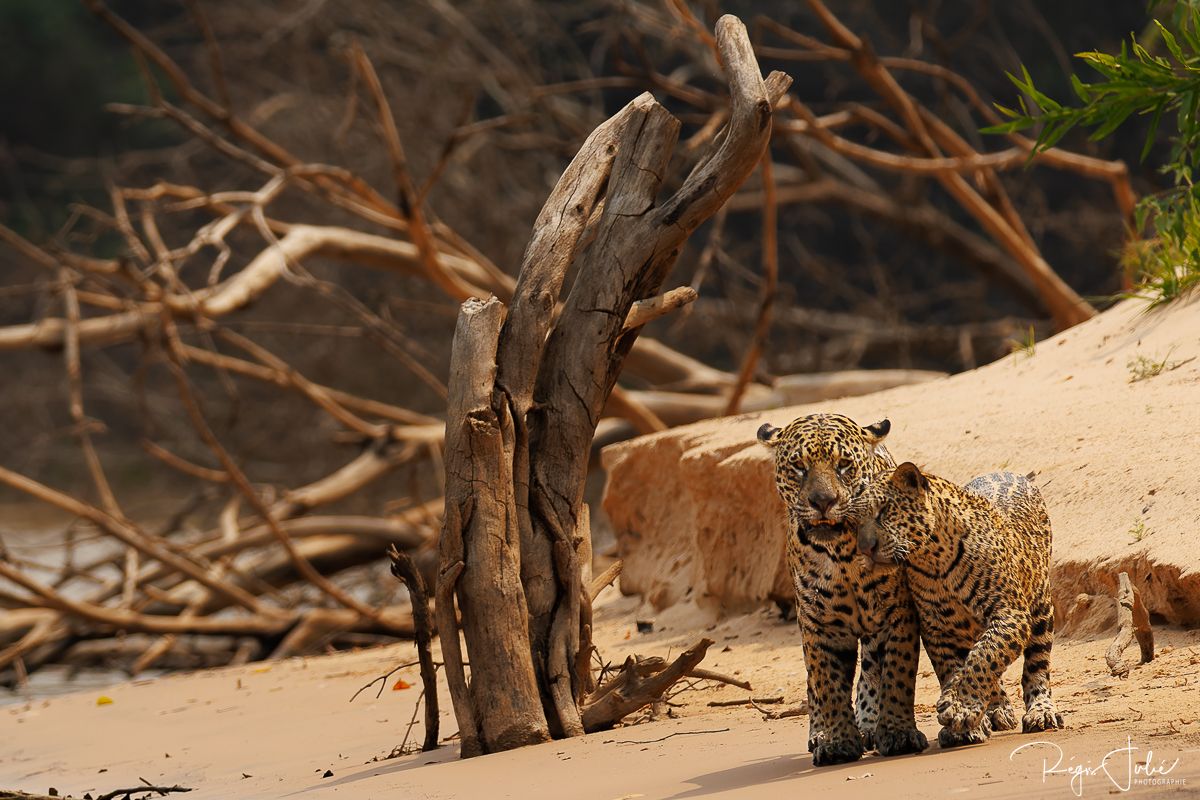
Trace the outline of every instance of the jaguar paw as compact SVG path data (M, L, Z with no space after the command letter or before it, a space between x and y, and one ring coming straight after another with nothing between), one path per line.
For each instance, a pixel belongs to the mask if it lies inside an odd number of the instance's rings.
M810 747L814 766L824 766L855 761L861 758L865 751L861 737L857 732L851 737L826 739L823 737Z
M1027 733L1065 728L1064 718L1052 704L1036 705L1027 711L1022 720L1022 732Z
M923 752L928 746L927 736L915 727L887 729L881 726L875 732L875 748L881 756L893 756Z
M1003 731L1015 729L1018 723L1014 709L1006 699L1003 703L991 706L987 711L987 717L991 725L992 731Z

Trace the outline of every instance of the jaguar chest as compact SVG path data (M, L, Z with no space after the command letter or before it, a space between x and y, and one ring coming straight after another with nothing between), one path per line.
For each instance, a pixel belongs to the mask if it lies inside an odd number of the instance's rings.
M854 635L861 635L879 630L883 625L886 612L894 602L892 586L898 578L897 571L875 569L856 556L852 542L808 545L793 541L789 547L789 565L797 596L798 610L803 620L813 625L843 630Z

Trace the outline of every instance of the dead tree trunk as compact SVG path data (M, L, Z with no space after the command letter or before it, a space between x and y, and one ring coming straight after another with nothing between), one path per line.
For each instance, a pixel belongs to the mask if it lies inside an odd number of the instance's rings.
M730 197L758 162L769 140L773 107L791 83L784 73L772 73L764 83L742 22L729 15L717 22L716 39L731 94L730 120L710 153L665 203L656 201L678 134L680 123L648 94L640 96L590 134L539 213L509 310L498 300L468 301L462 306L453 344L446 438L446 516L440 556L439 599L457 596L472 677L467 685L452 604L439 601L437 609L449 681L465 755L495 751L585 732L580 710L591 677L576 672L587 667L586 621L590 619L590 596L581 579L581 557L590 551L582 494L591 441L602 410L644 320L633 304L658 294L688 235ZM566 272L574 264L576 279L556 321L554 314Z

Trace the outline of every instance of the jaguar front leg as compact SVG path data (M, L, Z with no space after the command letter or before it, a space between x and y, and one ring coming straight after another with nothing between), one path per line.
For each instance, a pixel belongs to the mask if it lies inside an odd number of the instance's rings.
M943 627L935 630L923 629L924 645L938 679L941 690L941 701L948 703L950 698L956 696L960 671L970 651L970 641L959 631L949 627ZM988 712L980 725L967 731L954 731L944 727L939 733L938 742L943 749L986 742L993 730L1007 730L1015 725L1015 718L1009 728L996 728L993 723L993 711L1000 716L1003 723L1003 712L1006 707L1010 716L1012 712L1002 691L997 687L997 694L989 705Z
M976 644L972 647L963 665L948 687L944 687L938 702L938 721L952 734L961 735L985 725L990 729L990 722L985 713L999 686L1004 670L1015 660L1029 636L1030 624L1028 616L1016 612L995 612Z
M883 641L879 645L881 691L879 717L874 734L874 745L880 755L888 756L920 752L928 747L927 737L916 727L914 708L916 676L920 646L918 614L915 607L902 586L889 593L895 599L885 625L874 637Z
M808 679L808 695L811 714L809 748L813 755L813 765L820 766L855 761L861 757L864 751L863 742L854 717L851 693L858 652L856 638L849 636L831 637L828 631L817 631L806 628L803 632L803 647Z
M1026 733L1065 727L1063 717L1058 711L1051 696L1049 663L1053 639L1053 608L1048 596L1047 588L1047 596L1034 611L1029 641L1024 650L1022 686L1026 712L1022 720L1022 730Z

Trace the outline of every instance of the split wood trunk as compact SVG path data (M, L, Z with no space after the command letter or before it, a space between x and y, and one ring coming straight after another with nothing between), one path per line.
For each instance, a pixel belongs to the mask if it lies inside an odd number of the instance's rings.
M446 435L446 506L436 606L448 681L465 757L584 733L589 675L591 599L582 572L591 556L584 491L590 441L649 307L670 306L673 299L633 305L657 296L687 237L731 196L759 161L770 138L772 111L791 81L780 72L763 79L741 21L726 15L716 25L716 38L730 89L730 119L709 153L667 200L658 199L681 124L647 93L637 98L590 134L539 212L514 294L508 309L498 299L466 301L461 308L452 350ZM575 281L555 319L565 274L574 268ZM461 640L452 597L461 611Z

